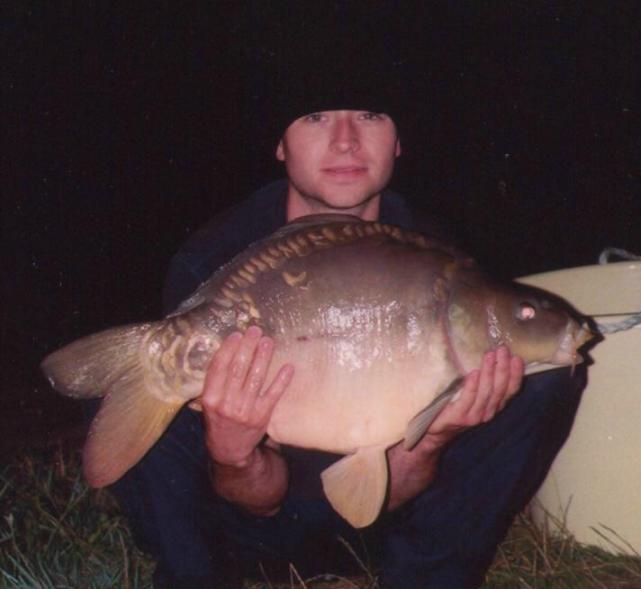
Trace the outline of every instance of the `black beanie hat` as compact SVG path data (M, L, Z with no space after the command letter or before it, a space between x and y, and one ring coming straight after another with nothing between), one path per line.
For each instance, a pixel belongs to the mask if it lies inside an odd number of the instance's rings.
M338 110L359 110L384 113L390 116L398 126L400 117L397 88L382 71L350 71L339 73L335 71L311 72L309 76L299 76L285 85L287 92L279 96L275 113L275 127L280 137L292 122L302 116L315 112Z
M293 65L289 59L288 67L281 69L271 81L272 91L272 98L267 106L269 126L269 134L275 143L280 139L289 125L299 117L315 112L335 110L360 110L385 113L395 122L398 132L402 131L402 81L401 76L402 64L381 63L371 56L371 61L346 57L343 61L332 59L316 59Z

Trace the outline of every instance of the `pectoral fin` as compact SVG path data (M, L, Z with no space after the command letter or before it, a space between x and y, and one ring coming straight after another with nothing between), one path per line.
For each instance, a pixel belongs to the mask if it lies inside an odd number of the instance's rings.
M193 400L188 403L188 407L194 411L203 412L203 410L202 403L200 398L198 398Z
M329 501L335 510L354 527L359 528L367 526L375 521L383 505L387 491L388 469L385 451L385 447L377 446L366 448L360 448L356 453L346 456L323 471L321 475L324 491Z
M463 383L463 377L456 377L448 386L445 390L441 393L422 411L413 418L409 423L407 427L403 445L406 450L410 450L418 443L434 420L445 406L460 389Z

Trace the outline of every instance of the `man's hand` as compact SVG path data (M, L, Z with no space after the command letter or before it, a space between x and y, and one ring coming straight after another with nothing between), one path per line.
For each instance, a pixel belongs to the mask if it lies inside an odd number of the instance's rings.
M497 413L501 411L521 387L524 370L523 360L517 356L512 356L507 347L502 346L485 354L480 369L473 370L465 378L463 386L453 399L441 412L429 428L424 440L426 444L442 445L466 429L490 421Z
M287 466L280 453L265 444L260 446L274 408L294 375L292 365L282 366L268 387L264 385L272 357L274 344L270 338L262 336L261 329L252 325L244 334L234 333L225 339L213 357L206 376L202 399L207 448L212 460L212 482L215 493L256 516L270 516L277 512L287 490L288 482Z
M463 387L445 407L427 430L426 443L440 445L450 440L464 430L489 421L504 408L521 387L524 367L522 359L517 356L512 356L505 346L500 347L485 354L480 369L474 370L465 377Z
M503 346L496 350L485 354L480 369L473 370L466 376L462 389L442 411L430 426L426 434L413 450L406 452L401 442L388 451L391 481L390 496L388 509L393 510L420 493L431 483L436 475L439 457L448 442L466 429L490 421L509 401L520 389L524 372L524 364L522 359L516 356L512 356L507 348Z
M206 376L202 399L203 412L207 434L206 441L209 453L216 464L240 467L247 466L255 449L263 438L274 407L286 389L293 375L292 365L286 365L281 368L270 385L265 388L265 380L273 352L273 339L263 336L260 328L251 325L244 334L234 333L227 337L213 356Z

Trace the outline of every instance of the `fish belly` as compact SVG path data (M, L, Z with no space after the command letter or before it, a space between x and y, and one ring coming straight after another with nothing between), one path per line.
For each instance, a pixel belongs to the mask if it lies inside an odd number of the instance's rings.
M281 346L273 362L275 369L285 362L291 362L297 369L287 391L276 407L268 428L268 433L272 439L281 443L336 453L349 453L360 447L379 445L391 446L403 438L409 421L429 404L456 376L454 367L440 351L436 337L417 354L396 353L387 357L376 357L371 361L355 365L346 359L341 363L341 348L349 347L346 342L341 346L321 340L295 346Z

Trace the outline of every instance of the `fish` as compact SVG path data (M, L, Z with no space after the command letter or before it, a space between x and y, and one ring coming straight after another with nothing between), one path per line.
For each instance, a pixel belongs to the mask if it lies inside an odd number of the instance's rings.
M293 379L274 409L266 433L277 443L345 455L321 473L324 493L335 510L354 527L366 527L376 520L386 500L389 474L385 451L401 441L408 450L417 444L440 411L459 392L465 375L480 365L484 353L503 344L525 360L527 374L557 366L573 366L583 359L579 350L592 335L583 318L561 299L532 287L494 280L467 254L443 242L391 225L338 214L301 217L251 246L215 272L173 312L162 320L112 328L75 341L45 357L41 366L54 389L67 396L79 398L105 397L88 433L83 453L84 477L93 488L113 484L149 451L185 403L197 408L210 359L226 336L255 324L276 341L268 381L284 362L295 366Z

